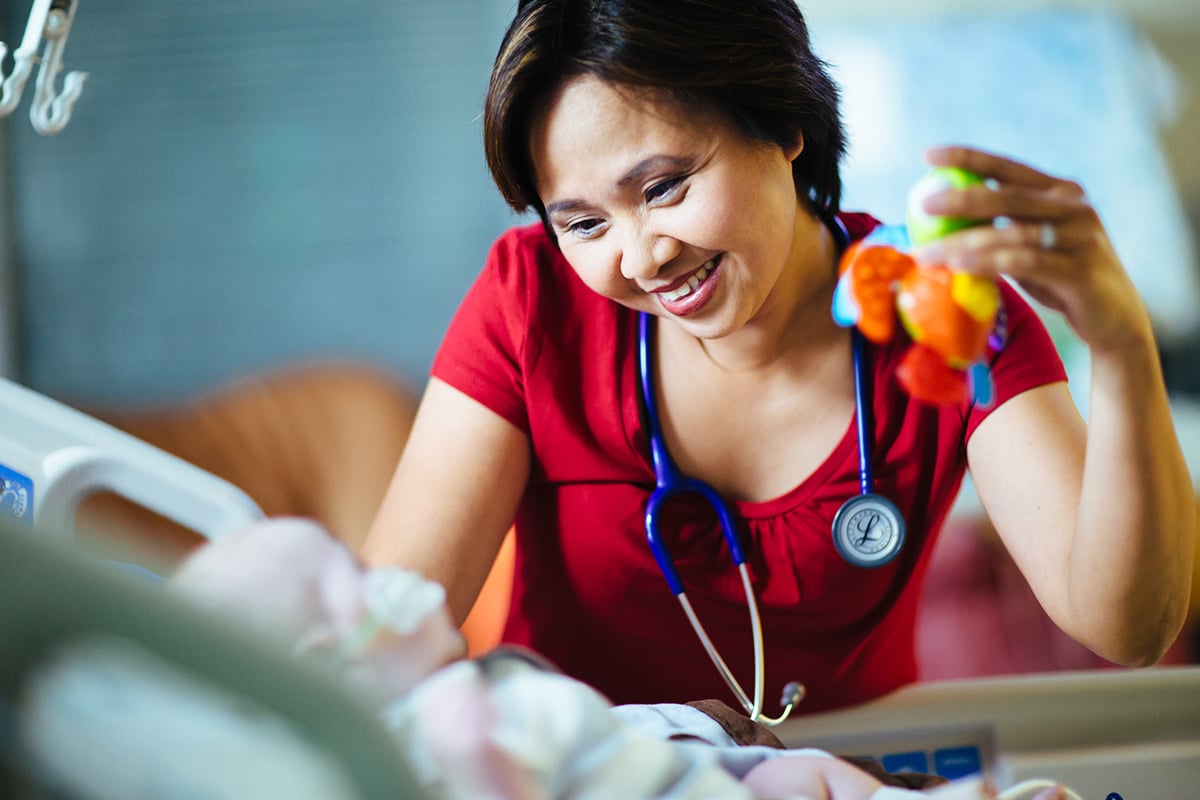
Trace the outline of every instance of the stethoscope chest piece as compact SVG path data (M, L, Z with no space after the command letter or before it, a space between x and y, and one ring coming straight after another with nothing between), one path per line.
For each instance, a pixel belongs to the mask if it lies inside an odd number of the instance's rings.
M835 517L832 526L834 543L841 556L850 563L862 567L879 567L892 561L901 551L905 536L904 518L898 508L887 498L874 493L863 493L849 499L841 507Z

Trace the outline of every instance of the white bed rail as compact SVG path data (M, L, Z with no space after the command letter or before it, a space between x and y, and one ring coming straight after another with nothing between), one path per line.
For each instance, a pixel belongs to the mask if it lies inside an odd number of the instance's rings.
M49 531L73 533L78 504L92 493L111 492L180 524L210 539L263 518L263 512L247 494L227 481L78 410L11 381L0 378L0 514Z

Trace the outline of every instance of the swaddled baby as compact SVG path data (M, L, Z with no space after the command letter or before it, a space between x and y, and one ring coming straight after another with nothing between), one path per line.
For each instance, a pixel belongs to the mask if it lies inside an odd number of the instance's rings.
M465 642L450 620L442 588L405 569L364 569L347 550L312 522L279 518L221 538L198 549L169 580L168 586L199 604L233 615L301 654L335 659L356 691L371 693L418 778L437 796L456 798L811 798L825 800L879 800L914 797L983 798L995 796L978 781L953 784L924 793L886 786L873 775L820 751L735 746L711 717L690 706L613 706L594 689L561 674L530 652L502 649L479 659L465 660Z

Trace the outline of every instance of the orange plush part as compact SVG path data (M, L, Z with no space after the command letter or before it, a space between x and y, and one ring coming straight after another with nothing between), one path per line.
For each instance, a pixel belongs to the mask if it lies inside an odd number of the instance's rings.
M967 401L970 397L967 374L949 365L939 353L921 344L914 344L906 352L897 368L898 379L907 392L915 399L936 404L957 404Z
M897 299L897 306L902 322L912 339L936 352L953 367L963 370L986 353L988 337L992 327L992 320L981 320L973 316L956 301L953 295L954 274L947 267L923 266L909 272L903 277Z
M915 270L915 261L909 256L891 247L866 245L857 242L846 250L841 263L841 272L850 274L849 292L861 315L855 325L867 339L876 343L883 343L891 340L895 333L896 323L895 303L897 282Z

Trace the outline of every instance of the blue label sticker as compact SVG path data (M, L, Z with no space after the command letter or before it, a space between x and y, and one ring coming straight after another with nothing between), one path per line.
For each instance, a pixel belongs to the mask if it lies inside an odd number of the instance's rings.
M23 522L28 525L32 525L33 519L34 488L32 480L27 476L0 464L0 515Z
M934 759L936 774L951 780L977 774L982 772L982 757L978 748L971 746L938 749L934 753Z
M911 751L884 755L882 759L882 766L888 773L929 773L929 767L928 755L922 751Z

